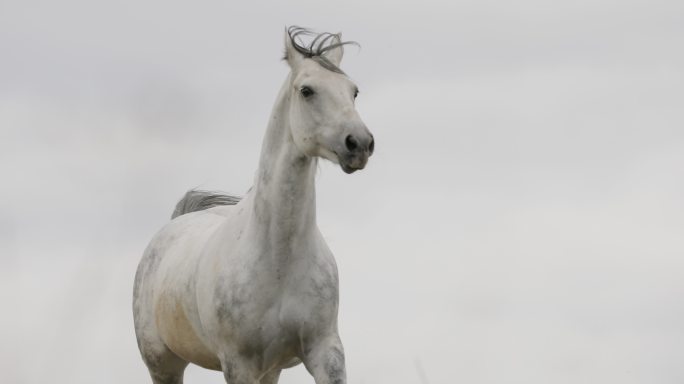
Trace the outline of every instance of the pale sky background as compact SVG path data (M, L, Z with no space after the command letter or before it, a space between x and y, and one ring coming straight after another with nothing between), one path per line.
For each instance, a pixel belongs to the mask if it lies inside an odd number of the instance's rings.
M340 332L346 347L349 383L484 384L582 383L684 383L684 2L678 1L374 1L229 2L225 1L4 1L0 2L0 240L0 354L2 383L151 383L136 346L130 306L134 271L147 241L165 223L183 192L193 186L242 194L251 185L268 116L287 69L281 58L284 26L293 24L334 32L361 43L363 49L348 48L342 66L361 88L357 108L378 141L368 169L348 176L331 164L322 164L317 183L319 224L337 258L341 277ZM186 371L187 384L222 383L222 374L192 367ZM301 366L284 372L282 384L314 383Z

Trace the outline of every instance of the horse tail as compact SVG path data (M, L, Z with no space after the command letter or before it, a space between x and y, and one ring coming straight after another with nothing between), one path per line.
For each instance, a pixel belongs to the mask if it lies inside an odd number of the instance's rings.
M171 217L173 219L184 214L197 211L205 210L216 206L229 205L236 205L241 199L240 197L232 196L223 193L201 190L189 190L177 204Z

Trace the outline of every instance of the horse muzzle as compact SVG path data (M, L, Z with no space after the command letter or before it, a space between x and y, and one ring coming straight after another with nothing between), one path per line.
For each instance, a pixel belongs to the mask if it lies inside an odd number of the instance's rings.
M345 173L350 174L365 167L369 158L374 153L374 137L369 133L361 136L347 135L345 139L345 150L343 154L338 154L338 159L341 167Z

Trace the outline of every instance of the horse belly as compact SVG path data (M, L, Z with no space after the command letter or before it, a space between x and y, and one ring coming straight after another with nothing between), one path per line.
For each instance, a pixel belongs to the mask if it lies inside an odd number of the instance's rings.
M164 295L159 298L157 302L156 319L157 325L160 335L169 349L185 360L205 368L215 370L221 370L221 366L216 354L208 348L198 335L199 331L193 325L189 319L188 313L179 299Z

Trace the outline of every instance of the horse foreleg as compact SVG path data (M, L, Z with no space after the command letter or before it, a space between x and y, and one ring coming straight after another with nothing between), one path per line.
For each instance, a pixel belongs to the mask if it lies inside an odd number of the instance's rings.
M261 379L259 383L260 384L277 384L278 382L281 371L282 370L278 369L268 373L263 377Z
M316 384L346 384L346 379L345 358L342 344L338 336L334 336L315 343L311 348L305 351L303 361L307 369L314 378Z
M154 350L152 349L140 348L143 354L143 358L148 368L153 384L183 384L184 371L189 363L178 357L165 347Z
M259 384L258 375L259 377L258 371L253 363L254 362L242 357L238 354L225 354L221 359L220 357L223 374L227 384Z

